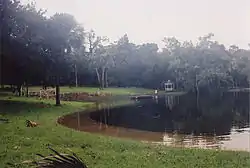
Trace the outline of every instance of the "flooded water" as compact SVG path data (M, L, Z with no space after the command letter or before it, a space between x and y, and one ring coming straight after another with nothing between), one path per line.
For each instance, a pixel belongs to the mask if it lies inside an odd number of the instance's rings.
M68 127L79 130L111 136L134 139L146 142L157 143L178 147L187 147L210 148L230 150L239 150L250 151L250 138L249 115L249 93L216 93L214 94L206 94L197 96L194 94L187 94L180 96L173 96L169 95L161 96L157 98L133 101L126 99L124 103L120 103L121 105L129 103L131 105L117 107L116 104L120 102L116 98L116 102L111 101L104 103L97 103L95 112L90 112L76 113L60 118L59 122Z

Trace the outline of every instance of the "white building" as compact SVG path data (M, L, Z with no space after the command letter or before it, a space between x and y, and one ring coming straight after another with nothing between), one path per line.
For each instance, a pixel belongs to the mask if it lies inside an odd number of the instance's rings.
M173 91L174 89L174 85L169 79L168 81L164 83L164 90L167 91Z

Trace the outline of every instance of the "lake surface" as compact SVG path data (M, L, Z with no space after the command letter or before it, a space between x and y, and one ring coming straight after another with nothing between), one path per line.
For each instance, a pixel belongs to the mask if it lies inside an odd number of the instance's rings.
M59 123L74 129L111 136L134 139L146 142L158 143L176 147L187 147L210 148L230 150L239 150L250 151L250 138L249 115L249 93L232 92L230 93L223 93L205 94L197 96L194 94L187 94L180 96L163 95L157 98L133 101L126 98L119 102L119 97L114 101L96 103L96 110L92 112L74 113L59 119ZM131 105L116 107L115 104L127 104L128 103Z

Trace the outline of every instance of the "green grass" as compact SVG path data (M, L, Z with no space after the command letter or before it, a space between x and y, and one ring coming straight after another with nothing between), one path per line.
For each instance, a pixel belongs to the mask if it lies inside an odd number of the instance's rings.
M114 95L123 95L136 94L140 94L153 93L153 90L149 89L141 88L106 88L103 90L101 90L101 92L108 93L112 93ZM65 86L59 88L62 93L69 92L82 92L93 93L97 92L98 88L96 87L70 87L72 88ZM41 86L36 86L34 87L30 87L29 90L32 91L39 91L41 88Z
M250 167L250 160L249 153L245 152L238 152L192 149L170 148L169 147L148 145L136 141L107 137L81 132L75 131L57 124L56 121L58 117L66 114L72 112L86 109L92 103L70 102L62 102L62 107L54 106L54 101L43 101L29 98L7 97L0 97L0 118L8 118L11 122L6 124L0 122L0 167L5 168L8 162L15 163L19 163L26 160L36 159L35 153L40 153L46 155L51 153L45 145L51 144L53 148L63 153L68 153L67 149L71 150L81 157L90 168L132 168L136 167L161 168L245 168ZM42 125L35 128L27 128L25 125L25 119L34 120ZM30 167L27 165L18 165L17 168Z

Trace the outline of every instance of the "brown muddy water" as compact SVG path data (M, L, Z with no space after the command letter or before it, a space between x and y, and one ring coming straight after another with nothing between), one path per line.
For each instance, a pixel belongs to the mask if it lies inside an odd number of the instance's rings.
M209 149L237 150L246 151L250 151L250 137L249 114L249 93L225 93L223 94L217 93L215 94L205 94L198 97L194 94L187 94L180 96L165 95L154 99L138 100L133 101L128 99L119 102L119 98L116 98L115 101L102 102L96 103L96 108L88 111L75 113L59 118L59 123L70 128L82 131L123 138L127 138L147 142L159 144L175 147L193 147Z

